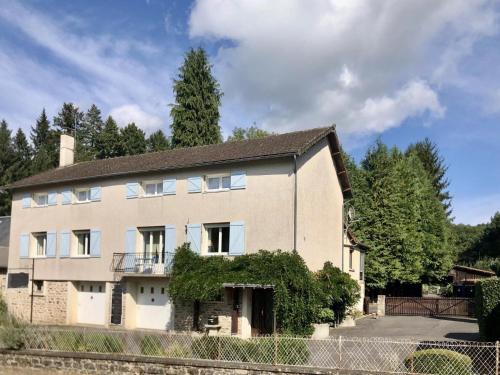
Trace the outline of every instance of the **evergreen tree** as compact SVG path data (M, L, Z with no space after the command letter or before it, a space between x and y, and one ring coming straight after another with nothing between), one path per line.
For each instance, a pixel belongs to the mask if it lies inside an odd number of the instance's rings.
M78 160L80 161L96 159L97 155L97 151L98 139L103 129L103 122L100 109L94 104L93 104L84 115L78 137L81 146L80 155L78 155Z
M14 152L11 141L11 132L6 121L2 120L0 123L0 186L8 185L11 181L9 171L14 159ZM6 190L2 190L0 193L0 216L10 215L11 199L10 191Z
M409 146L406 152L407 154L411 153L415 153L422 163L425 169L429 175L436 195L445 208L448 218L451 214L451 196L447 189L449 186L449 181L446 177L447 167L444 163L444 159L440 155L439 150L436 144L432 142L429 138L425 138L424 140L416 143Z
M109 158L124 155L122 145L120 132L118 126L114 120L110 115L105 123L102 131L97 139L97 158L102 159Z
M132 122L122 129L121 130L121 134L122 148L125 155L132 155L141 154L146 152L146 143L145 134L143 130L137 127L135 123Z
M164 151L170 148L170 143L168 139L161 130L157 130L157 131L153 133L148 137L147 142L147 151L150 152Z
M31 164L32 150L30 146L26 137L25 133L19 128L14 137L12 141L13 157L13 161L11 166L9 169L9 173L11 181L16 181L27 177L31 175Z
M72 136L76 135L78 140L78 133L82 124L84 114L80 112L79 108L72 103L64 103L62 107L57 116L54 117L53 121L53 125L56 130L61 133L68 134Z
M176 101L171 110L173 122L171 126L172 132L172 147L184 147L220 143L222 139L219 123L219 110L222 94L218 83L212 74L210 66L206 52L201 48L187 52L183 65L179 71L178 77L174 82L174 90Z
M248 128L236 127L233 130L232 135L228 137L227 141L237 141L249 139L254 139L266 137L272 134L264 130L259 128L254 125Z
M56 131L51 129L49 121L46 115L45 109L43 109L41 115L37 120L35 126L31 128L31 139L33 146L33 158L31 167L33 175L37 173L56 167L58 164L59 137Z

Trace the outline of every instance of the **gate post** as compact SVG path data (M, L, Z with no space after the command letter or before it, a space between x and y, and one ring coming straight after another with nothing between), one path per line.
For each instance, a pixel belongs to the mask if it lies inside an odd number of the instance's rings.
M378 295L377 300L377 316L385 316L385 295Z
M496 341L495 345L496 357L496 370L495 375L499 375L500 369L500 352L499 354L500 348L499 341Z

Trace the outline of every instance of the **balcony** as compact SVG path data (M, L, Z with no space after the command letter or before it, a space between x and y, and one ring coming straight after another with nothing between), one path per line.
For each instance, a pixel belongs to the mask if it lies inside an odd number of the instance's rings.
M165 253L164 256L159 255L149 256L144 256L143 254L127 253L113 253L112 270L113 272L126 274L132 276L165 276L171 273L173 263L174 253Z

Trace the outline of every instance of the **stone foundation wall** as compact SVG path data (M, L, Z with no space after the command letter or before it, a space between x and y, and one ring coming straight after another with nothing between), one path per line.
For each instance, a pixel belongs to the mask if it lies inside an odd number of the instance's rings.
M68 282L64 281L44 281L43 292L34 292L33 299L33 323L58 324L65 324L67 316ZM5 292L7 304L10 312L19 318L27 321L30 319L31 305L31 285L26 288L7 288Z
M200 328L203 328L206 323L209 316L214 315L218 316L221 327L218 334L225 335L231 335L231 321L232 305L226 301L222 302L213 302L201 303L200 308ZM193 322L193 302L179 301L174 301L174 325L176 331L188 331L192 330Z
M16 373L22 373L22 369L29 369L41 374L51 373L70 374L97 374L101 375L122 374L143 374L170 375L174 374L195 375L225 375L236 374L240 375L309 374L354 375L369 374L365 372L334 370L328 370L313 368L232 363L213 361L172 359L162 358L148 358L107 354L73 353L62 353L35 351L21 351L17 352L2 350L0 354L0 368L4 371L12 370Z

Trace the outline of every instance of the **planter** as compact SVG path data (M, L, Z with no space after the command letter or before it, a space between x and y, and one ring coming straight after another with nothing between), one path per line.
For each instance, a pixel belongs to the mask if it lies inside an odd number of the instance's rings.
M314 330L314 332L312 336L312 339L324 339L329 337L330 324L326 323L321 323L323 324L313 324Z

